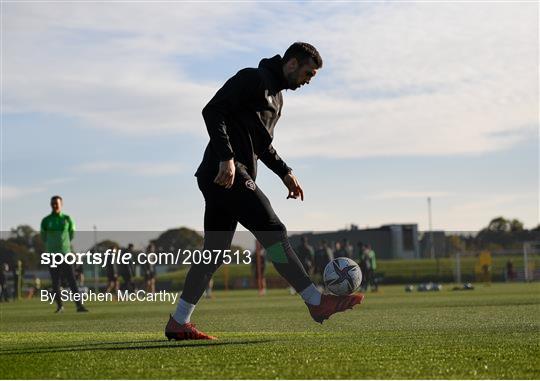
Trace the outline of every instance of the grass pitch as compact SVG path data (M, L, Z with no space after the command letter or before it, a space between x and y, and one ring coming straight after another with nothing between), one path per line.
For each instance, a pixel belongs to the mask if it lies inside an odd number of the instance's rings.
M202 300L192 319L203 330L219 337L219 341L201 342L168 342L163 335L164 326L174 306L164 303L89 303L90 314L76 314L73 303L65 305L66 313L53 315L54 307L35 300L0 305L0 378L151 379L187 378L191 379L226 378L270 379L281 378L301 379L368 378L449 378L484 379L505 378L540 379L540 284L494 284L490 286L478 285L474 291L449 291L450 286L437 293L405 293L402 286L382 287L380 293L368 293L365 303L351 311L336 315L321 326L310 319L306 308L298 296L290 296L285 290L272 290L266 297L258 297L254 291L216 292L214 300Z

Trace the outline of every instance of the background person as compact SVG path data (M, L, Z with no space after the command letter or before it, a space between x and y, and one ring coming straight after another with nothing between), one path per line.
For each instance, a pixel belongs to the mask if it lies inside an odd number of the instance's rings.
M255 252L251 261L251 267L254 280L255 287L259 290L259 295L266 295L266 280L265 276L266 266L266 254L265 250L261 248ZM261 244L257 242L258 247Z
M342 247L346 254L347 259L348 258L353 259L354 251L354 250L353 246L349 243L348 239L344 238L342 240Z
M366 261L364 260L364 256L365 244L361 241L357 243L358 249L358 263L362 274L361 289L361 290L365 290L367 286L366 285L367 277L366 279L367 270L366 265Z
M74 267L74 272L76 281L78 285L78 287L83 287L84 285L84 269L82 264L75 264Z
M343 247L341 242L337 241L335 244L334 254L334 258L347 257L347 253L345 249Z
M301 243L296 249L296 253L305 270L307 274L313 274L314 257L314 250L312 246L308 242L308 238L305 236L301 236Z
M7 279L6 273L9 271L8 265L5 263L0 263L0 302L8 302L9 300L8 292Z
M514 281L516 277L516 271L515 273L513 262L509 259L506 264L506 280L509 281Z
M72 219L67 215L62 212L63 201L60 196L56 195L51 198L50 204L52 209L51 213L42 219L40 232L42 240L45 246L45 250L50 253L58 253L65 254L71 251L71 241L73 240L75 232L75 225ZM66 281L74 294L79 294L79 290L76 281L72 265L63 262L55 267L49 267L52 283L52 290L55 295L55 299L57 306L56 313L63 312L63 305L60 296L60 285L62 278ZM88 311L80 301L75 301L77 308L77 312L86 312Z
M365 268L365 275L364 273L366 279L364 285L364 290L367 290L369 284L371 291L378 291L378 286L376 282L375 276L375 272L377 267L376 259L376 255L374 251L369 243L364 245L363 254L363 260Z
M155 265L149 262L147 257L146 262L142 267L144 275L145 284L145 288L147 292L151 293L155 293L156 289L156 272ZM153 253L157 252L154 243L150 243L146 250L146 254Z
M333 254L326 240L320 241L318 249L315 252L314 259L315 257L315 272L320 278L322 284L324 277L324 270L326 266L329 262L333 260Z
M371 270L371 261L369 257L367 248L367 244L363 244L362 247L360 265L361 270L363 274L363 277L361 285L361 290L366 291L368 287L369 282L369 278Z
M27 299L32 299L34 295L39 294L41 289L41 280L39 277L35 276L33 280L33 283L28 292Z
M114 296L116 296L119 289L119 273L117 264L112 262L110 257L106 265L107 283L106 293L113 293ZM118 251L118 247L114 246L116 247L111 248Z
M121 289L126 291L131 292L135 291L135 285L133 281L134 272L133 267L131 263L122 263L118 264L119 272L123 279L123 281L120 287ZM134 249L134 245L131 243L129 243L127 248L124 251L124 253L130 253L135 256Z

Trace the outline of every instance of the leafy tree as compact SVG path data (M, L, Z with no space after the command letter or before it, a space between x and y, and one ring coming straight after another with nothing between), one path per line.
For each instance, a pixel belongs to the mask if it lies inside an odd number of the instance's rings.
M185 249L190 250L201 249L203 245L203 237L195 231L184 227L180 227L182 228L170 229L164 232L156 239L151 241L155 244L157 250L169 252L174 252L180 249Z
M43 251L44 247L39 232L35 231L30 225L20 225L11 229L7 240L2 240L0 247L0 256L2 256L3 260L13 264L18 260L22 260L24 268L36 268L39 264L39 254Z
M15 267L18 260L22 261L25 268L29 267L34 268L39 264L39 258L34 252L30 251L28 247L21 245L13 240L10 239L6 240L0 240L0 262L8 264L11 268Z
M491 220L487 227L479 231L474 240L474 244L475 248L480 249L498 250L503 249L517 249L522 247L524 241L540 240L539 230L534 229L530 230L525 229L523 223L516 219L507 219L501 216Z
M27 225L20 225L10 230L10 236L9 240L18 244L26 247L33 250L33 244L35 235L38 234L31 226Z
M465 248L465 243L464 238L457 234L451 234L453 235L448 235L446 238L446 242L447 254L452 255L459 252L463 252Z
M182 228L170 229L162 233L158 238L151 241L156 247L156 251L174 252L179 249L194 250L196 249L201 250L203 247L203 237L197 232L185 227L180 227ZM239 250L244 250L241 246L232 245L231 248L232 251Z
M482 231L486 230L490 232L506 232L510 231L510 221L506 219L503 217L497 217L493 219L492 219L487 227Z
M96 252L105 252L107 249L120 248L120 246L116 241L112 241L112 240L107 239L100 242L99 242L94 246L89 249L89 251Z
M520 221L516 219L512 219L509 223L510 231L513 232L517 232L524 231L524 224Z

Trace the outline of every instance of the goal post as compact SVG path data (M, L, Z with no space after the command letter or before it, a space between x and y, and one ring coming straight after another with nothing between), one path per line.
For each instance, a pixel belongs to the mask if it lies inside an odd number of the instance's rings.
M460 252L456 252L454 260L455 260L454 275L454 279L455 283L459 284L462 283L461 270L461 254Z
M538 280L540 275L539 273L540 269L538 265L540 264L540 241L530 241L523 243L523 262L524 280L527 282Z
M499 282L531 282L540 280L540 241L527 241L512 249L502 249L490 251L486 250L482 250L462 251L455 253L452 259L453 267L454 282L458 284L469 282L486 282L490 281Z

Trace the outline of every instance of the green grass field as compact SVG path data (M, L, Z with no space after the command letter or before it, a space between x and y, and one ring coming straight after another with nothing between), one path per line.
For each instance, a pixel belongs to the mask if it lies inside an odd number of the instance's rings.
M305 307L298 296L291 296L284 290L274 290L264 297L258 297L254 291L217 292L214 300L202 300L192 319L200 328L219 337L219 341L203 342L169 342L164 339L163 329L173 305L162 303L89 303L89 314L75 314L73 304L66 304L66 312L61 315L53 314L54 307L35 300L0 305L0 378L59 378L168 379L175 378L206 379L211 378L290 379L331 378L455 378L478 379L511 378L540 379L540 284L531 284L494 284L490 286L478 285L474 291L449 291L449 286L439 293L405 293L402 286L381 287L381 292L368 294L364 305L335 316L321 326L311 321Z

